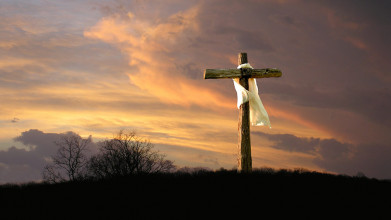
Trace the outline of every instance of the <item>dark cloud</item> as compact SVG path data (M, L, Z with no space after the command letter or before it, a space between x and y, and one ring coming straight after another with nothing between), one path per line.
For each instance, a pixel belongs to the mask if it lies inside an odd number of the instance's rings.
M54 143L59 140L62 136L72 134L72 132L62 133L63 134L55 133L45 133L36 129L32 129L21 133L21 135L13 139L21 143L29 148L29 150L17 148L13 146L5 150L0 151L0 183L11 182L17 182L36 181L41 180L43 167L48 163L48 159L56 153L58 146ZM89 146L92 151L96 150L96 145L93 143Z
M288 151L291 152L301 152L313 154L315 153L316 149L319 145L320 139L318 138L299 138L291 134L269 134L261 132L253 132L253 134L263 137L265 137L273 142L272 148Z
M389 145L379 145L375 144L371 145L365 144L361 144L349 149L349 151L343 150L337 154L333 151L333 147L338 147L338 142L335 146L332 145L327 148L323 148L329 152L322 152L327 156L323 158L316 158L313 163L327 170L333 171L339 173L343 173L351 175L354 175L360 172L364 173L366 176L384 179L391 179L390 171L391 167L391 161L389 160L389 156L391 152L391 149Z
M270 52L274 50L273 46L272 45L263 35L263 33L253 31L253 32L249 31L245 31L244 30L236 32L236 39L241 48L246 51L251 50L256 50L264 52Z
M289 102L300 106L313 107L327 109L338 109L353 112L360 114L368 119L380 124L383 124L391 128L391 117L388 115L391 110L391 102L387 101L391 99L391 89L384 87L377 88L359 87L347 87L324 90L311 85L294 85L270 82L262 84L262 87L265 94L269 94L285 102Z
M292 152L298 152L305 153L318 156L320 159L327 160L339 158L346 158L352 149L353 145L346 143L342 143L334 139L307 138L303 137L298 137L294 135L290 134L269 134L261 132L253 132L256 136L264 137L272 141L274 143L270 146L276 149Z
M43 158L36 152L26 151L28 150L23 149L19 149L15 147L11 147L6 151L0 151L0 159L1 163L9 165L18 165L16 164L25 165L30 165L34 168L40 167L43 163Z
M342 174L354 175L358 172L364 172L368 177L372 177L386 179L391 179L391 175L389 171L391 168L391 162L388 157L391 153L391 149L389 145L374 145L362 144L354 145L347 143L343 143L337 140L333 139L305 138L299 137L289 134L268 134L261 132L253 132L252 134L269 139L274 143L270 146L273 148L290 152L296 152L307 153L315 156L313 163L326 170Z
M391 9L391 3L387 0L378 0L375 2L371 2L363 0L348 0L340 1L336 2L332 0L323 0L316 2L328 6L328 7L338 9L339 15L343 16L347 19L354 21L367 22L365 21L378 22L382 24L391 24L391 17L387 14ZM307 3L313 3L315 2L306 0ZM359 14L360 16L356 16Z
M349 153L352 153L353 148L352 144L342 143L334 139L324 139L319 141L319 149L318 147L317 151L321 157L322 160L332 160L347 159L349 155Z
M297 23L295 19L293 17L286 15L287 16L282 16L281 19L282 22L288 25L295 25Z
M51 155L55 153L56 152L55 141L59 140L61 136L61 134L53 133L45 133L39 130L35 129L31 129L29 130L21 133L21 135L15 138L13 140L21 143L30 148L30 150L35 152L41 155Z

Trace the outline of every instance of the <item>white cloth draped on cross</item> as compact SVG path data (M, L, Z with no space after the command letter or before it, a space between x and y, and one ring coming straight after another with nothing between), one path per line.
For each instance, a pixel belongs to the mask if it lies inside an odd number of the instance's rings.
M255 78L248 78L249 87L249 91L239 84L239 78L233 78L234 86L237 93L237 107L240 108L240 105L244 103L249 102L250 114L250 121L253 126L267 126L271 128L270 120L266 111L258 94L258 89L257 84ZM237 69L245 68L249 68L253 69L249 63L238 65Z

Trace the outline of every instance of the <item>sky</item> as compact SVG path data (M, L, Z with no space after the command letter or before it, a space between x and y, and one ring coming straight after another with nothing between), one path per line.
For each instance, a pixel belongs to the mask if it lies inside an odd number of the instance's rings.
M159 151L179 167L235 168L237 164L237 142L238 110L236 106L236 93L231 79L203 79L203 70L217 68L236 68L238 52L247 52L249 64L256 68L279 68L283 77L258 79L259 94L270 118L272 128L261 126L251 127L251 136L253 168L270 167L277 169L303 168L315 171L349 175L360 173L372 178L391 179L391 62L391 21L389 1L332 0L190 0L186 1L178 0L0 0L0 183L9 182L40 181L43 169L57 149L54 143L63 133L74 132L84 138L92 136L95 151L99 141L110 138L122 129L136 131L139 136L149 139Z

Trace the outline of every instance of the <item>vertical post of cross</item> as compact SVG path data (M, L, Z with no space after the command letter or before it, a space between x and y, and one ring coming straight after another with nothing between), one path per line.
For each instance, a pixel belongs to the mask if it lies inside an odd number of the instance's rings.
M239 84L247 90L249 90L249 78L259 78L282 77L282 73L281 70L274 68L256 69L250 68L252 67L247 65L243 68L237 69L206 69L204 73L204 79L223 79L230 78L239 79ZM240 105L239 112L238 137L238 170L244 172L252 172L251 144L250 139L250 105L248 101ZM247 53L240 53L238 57L238 65L248 63ZM251 86L254 83L250 81Z
M249 107L249 102L241 104L239 111L238 136L239 134L238 141L238 170L242 172L252 172L251 144L250 137L250 130ZM247 69L241 69L242 75L239 79L239 84L249 91L249 85L248 81L249 77L242 73ZM239 53L238 58L238 65L245 64L243 63L248 63L247 53Z

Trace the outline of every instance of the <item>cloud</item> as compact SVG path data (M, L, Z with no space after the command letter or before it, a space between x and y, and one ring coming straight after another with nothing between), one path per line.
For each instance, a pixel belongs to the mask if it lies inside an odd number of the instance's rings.
M30 146L30 150L33 150L42 154L52 154L56 151L53 146L55 141L59 139L61 135L54 133L45 133L39 130L35 129L31 129L29 130L21 133L21 135L15 138L13 140L21 143L26 146Z
M254 135L266 138L272 142L271 147L280 150L290 152L297 152L309 154L315 156L312 162L316 165L325 170L342 174L354 175L358 172L364 172L369 177L388 179L391 178L389 171L391 168L391 163L388 158L391 151L390 145L365 144L353 145L348 143L344 143L334 139L327 139L298 137L290 134L269 134L261 132L253 132Z
M313 154L316 150L316 148L319 144L320 139L318 138L299 138L291 134L269 134L261 132L253 132L253 134L263 137L265 137L272 141L274 143L270 146L274 148L291 152L301 152Z
M56 154L58 147L54 142L57 141L64 135L69 134L73 132L61 133L45 133L36 129L31 129L21 133L21 135L13 139L21 143L26 146L29 150L17 148L13 146L5 150L0 151L0 183L13 182L39 181L42 177L42 173L43 167L47 164L50 157ZM90 145L91 153L96 149L95 142Z
M275 83L271 82L263 86L265 89L265 93L268 94L285 102L290 102L299 106L333 109L346 110L350 112L354 112L360 114L370 120L374 121L374 122L391 126L391 117L389 117L389 111L391 108L391 103L386 100L391 100L391 89L384 87L379 88L357 87L359 88L352 87L338 88L331 90L325 90L309 85L303 86Z
M228 104L230 99L228 99L219 93L214 92L212 88L208 87L206 83L195 80L186 76L187 73L183 73L184 67L191 67L198 70L198 80L202 75L203 69L195 64L191 59L195 55L191 55L193 49L191 45L194 39L192 35L196 36L200 28L197 19L199 12L199 6L194 6L186 10L177 12L165 18L159 23L155 24L151 24L139 18L135 15L130 18L124 18L118 15L105 17L93 27L84 33L86 37L97 39L113 44L119 47L123 53L128 56L130 66L134 66L137 70L129 73L130 80L133 84L155 96L165 102L188 106L191 105L198 105L206 107L215 108L221 107L228 108L234 107Z

